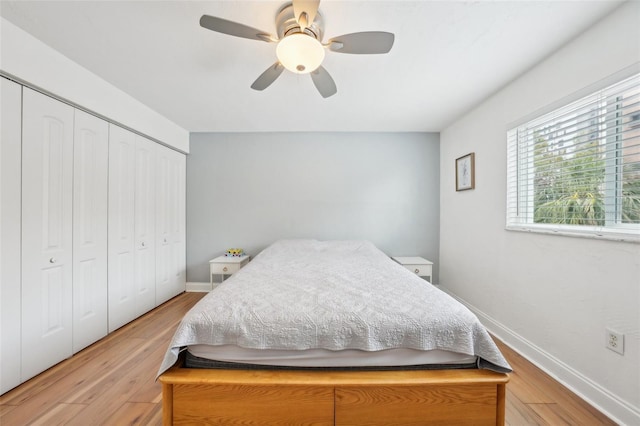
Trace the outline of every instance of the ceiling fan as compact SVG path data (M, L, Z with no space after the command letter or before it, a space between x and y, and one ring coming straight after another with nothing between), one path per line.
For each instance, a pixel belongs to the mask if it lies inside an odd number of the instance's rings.
M326 43L322 43L324 29L322 17L318 9L320 0L295 0L282 6L276 16L277 37L265 32L245 25L209 15L203 15L200 20L200 24L203 28L233 36L273 43L277 43L276 52L278 60L260 75L250 87L256 90L264 90L276 80L285 69L298 74L310 74L312 81L319 92L325 99L338 92L334 81L322 64L325 54L325 48L338 53L361 54L381 54L389 52L394 42L394 33L375 31L353 33L331 38Z

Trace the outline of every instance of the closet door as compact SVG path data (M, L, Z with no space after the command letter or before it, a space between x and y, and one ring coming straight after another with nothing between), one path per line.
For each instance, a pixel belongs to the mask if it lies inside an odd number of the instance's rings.
M107 234L108 126L107 122L79 110L75 110L74 148L73 253L73 352L75 353L103 337L107 334Z
M140 136L136 136L135 163L135 199L134 226L136 239L135 244L135 265L136 317L145 313L155 307L156 289L155 218L155 185L156 143Z
M156 238L157 242L156 295L156 305L160 305L171 297L171 259L170 228L169 213L170 209L169 205L170 199L169 195L170 169L170 149L162 146L158 146L157 165L156 169L157 173L156 186L157 190L156 203Z
M135 305L135 242L136 238L134 225L135 191L135 152L136 142L134 134L117 126L110 124L109 129L109 172L108 243L108 311L109 333L135 318L135 313L137 309Z
M22 381L28 379L72 354L72 226L73 154L73 108L25 87L23 93L22 190Z
M168 148L159 146L158 151L157 176L156 220L157 238L156 305L158 305L184 291L186 282L185 277L186 262L185 255L185 162L185 156Z
M173 159L173 184L175 187L172 193L172 207L175 211L171 216L171 231L173 279L174 283L174 296L185 291L186 287L186 155L172 151Z
M22 97L21 86L4 78L0 78L0 159L0 395L20 384L21 356L20 343L21 301L21 272L20 268L21 226L21 110Z

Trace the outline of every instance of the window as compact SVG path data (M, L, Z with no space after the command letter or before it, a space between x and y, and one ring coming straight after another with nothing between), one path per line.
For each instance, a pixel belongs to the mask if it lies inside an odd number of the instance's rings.
M640 242L640 91L640 73L630 77L513 128L507 131L508 150L507 229L546 232L634 241Z

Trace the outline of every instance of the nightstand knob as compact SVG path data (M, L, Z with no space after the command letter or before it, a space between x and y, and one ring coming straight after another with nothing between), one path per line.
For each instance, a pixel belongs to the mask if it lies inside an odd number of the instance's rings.
M51 264L56 263L56 259L53 257L49 259L49 261Z
M415 269L414 272L417 274L419 274L420 270L419 269Z
M224 268L223 266L223 272L227 272L228 270L229 269L225 266Z

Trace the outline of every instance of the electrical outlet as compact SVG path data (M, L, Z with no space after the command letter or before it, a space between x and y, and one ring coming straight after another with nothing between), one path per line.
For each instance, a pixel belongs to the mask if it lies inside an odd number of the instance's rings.
M606 331L606 348L607 348L622 355L624 354L624 334L615 331L611 329L607 328Z

